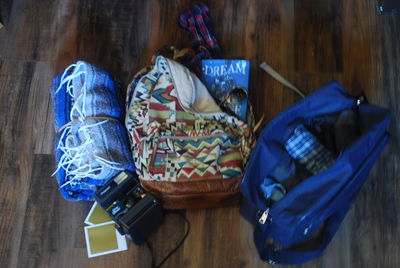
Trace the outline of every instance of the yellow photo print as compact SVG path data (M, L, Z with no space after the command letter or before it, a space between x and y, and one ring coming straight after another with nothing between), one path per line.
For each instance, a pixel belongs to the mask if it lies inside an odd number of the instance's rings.
M95 257L120 251L127 250L126 238L118 233L114 226L114 222L109 222L85 227L85 235L88 253L88 257Z

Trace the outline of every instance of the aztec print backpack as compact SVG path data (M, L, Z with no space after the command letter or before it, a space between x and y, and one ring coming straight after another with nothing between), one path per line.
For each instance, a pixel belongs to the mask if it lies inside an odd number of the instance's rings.
M243 122L235 117L222 112L201 81L183 65L159 55L155 60L155 64L140 71L134 78L127 90L126 111L125 123L131 143L131 148L137 173L143 187L162 199L163 206L170 209L199 208L222 206L237 203L239 195L239 187L250 151L253 138L251 129Z
M352 98L341 85L335 82L329 84L304 98L273 119L262 132L252 153L241 186L241 191L244 198L241 214L255 224L254 240L261 258L272 264L300 264L318 256L329 244L355 199L375 162L388 142L389 136L387 130L391 115L387 110L367 103L363 97Z

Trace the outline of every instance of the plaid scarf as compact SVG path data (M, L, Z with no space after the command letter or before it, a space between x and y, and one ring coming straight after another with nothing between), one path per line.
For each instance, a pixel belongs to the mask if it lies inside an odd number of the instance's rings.
M219 58L220 56L220 48L216 39L210 31L211 25L209 14L209 9L206 5L202 4L198 4L191 9L189 9L182 13L179 18L179 22L180 26L190 32L193 39L192 49L187 52L184 56L177 60L179 62L198 74L200 73L200 62L202 59Z

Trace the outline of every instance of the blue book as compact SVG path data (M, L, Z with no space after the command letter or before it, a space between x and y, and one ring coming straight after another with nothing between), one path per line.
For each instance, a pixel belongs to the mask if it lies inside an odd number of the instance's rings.
M227 112L233 114L243 121L247 123L248 92L250 69L250 62L247 60L236 60L214 59L201 60L201 67L202 71L201 76L202 81L208 89L210 93L221 107Z

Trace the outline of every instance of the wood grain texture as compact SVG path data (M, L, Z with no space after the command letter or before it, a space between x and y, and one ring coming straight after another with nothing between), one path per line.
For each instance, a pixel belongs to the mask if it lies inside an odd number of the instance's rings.
M180 47L190 46L190 35L178 27L177 16L184 10L194 5L198 1L190 0L109 1L105 0L60 1L40 0L0 0L0 18L4 25L0 33L0 267L83 267L150 267L151 259L147 247L130 244L128 251L91 259L87 258L83 230L83 221L90 207L89 202L70 203L60 198L55 181L50 176L54 169L53 144L55 135L52 123L52 105L49 95L51 78L78 59L86 60L106 69L126 86L136 71L148 64L154 52L163 45L171 44ZM394 118L390 128L392 140L376 164L354 205L331 243L321 257L298 267L390 267L400 267L400 192L399 183L400 109L398 103L400 99L400 16L385 17L376 15L375 1L347 0L281 0L229 0L213 1L205 1L210 8L213 26L224 56L228 58L245 58L251 60L250 98L254 106L257 119L264 113L268 121L299 98L260 69L258 65L264 61L306 93L310 93L332 80L337 80L354 94L364 91L370 102L390 109ZM165 263L164 267L270 267L260 260L253 242L253 227L239 215L238 207L184 211L193 227L183 247ZM185 233L185 223L175 215L168 215L163 226L150 237L158 263Z
M323 1L309 0L307 1L294 1L295 17L295 44L297 44L295 51L295 66L297 71L308 72L330 72L333 73L343 71L343 61L342 49L343 45L342 38L342 1Z

